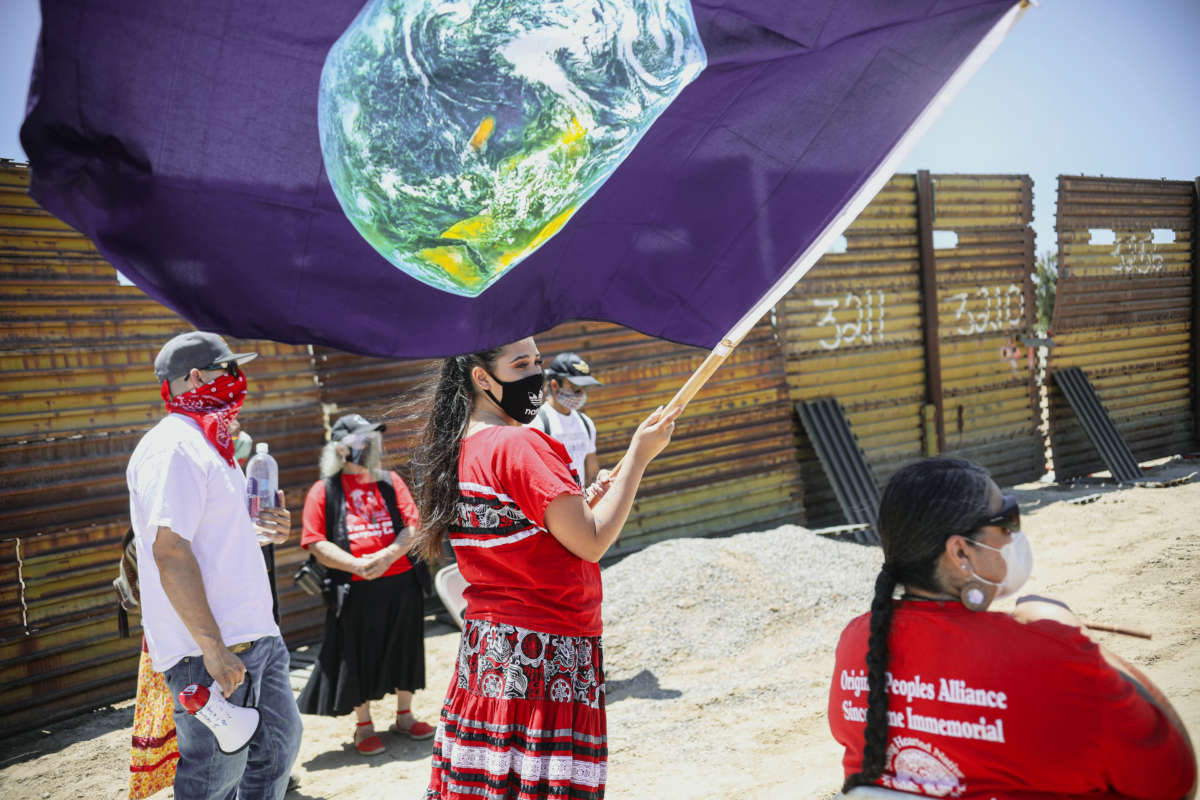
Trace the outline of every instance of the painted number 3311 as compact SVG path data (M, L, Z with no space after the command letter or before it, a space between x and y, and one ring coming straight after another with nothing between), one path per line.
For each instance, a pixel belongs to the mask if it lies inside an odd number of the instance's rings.
M825 313L817 323L821 326L829 326L833 337L832 341L822 338L819 343L826 351L857 344L869 345L884 342L885 316L884 292L880 291L866 291L861 294L847 292L844 298L815 298L812 303L817 307L825 309ZM835 314L839 307L854 314L853 319L839 323Z

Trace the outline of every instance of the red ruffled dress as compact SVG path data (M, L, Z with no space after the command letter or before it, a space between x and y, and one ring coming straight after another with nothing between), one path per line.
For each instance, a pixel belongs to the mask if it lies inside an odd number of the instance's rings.
M565 447L536 429L512 426L487 428L462 440L459 465L460 512L447 534L464 577L469 583L464 633L436 735L428 800L526 800L565 796L581 800L604 797L607 747L601 637L601 583L598 565L573 556L545 527L544 511L561 494L580 494Z

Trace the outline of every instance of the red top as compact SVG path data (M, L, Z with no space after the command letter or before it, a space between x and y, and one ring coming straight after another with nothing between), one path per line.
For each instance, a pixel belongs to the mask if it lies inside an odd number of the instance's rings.
M1194 767L1186 741L1158 708L1141 696L1132 683L1105 662L1098 646L1076 629L1049 620L1024 625L1003 612L971 612L958 603L898 601L889 638L889 744L880 785L920 795L985 800L1048 800L1052 798L1179 800L1193 783ZM861 765L867 697L865 660L869 633L869 614L850 622L838 645L828 712L833 737L846 748L843 763L847 777Z
M351 554L355 556L370 555L391 544L395 538L392 521L376 483L367 474L353 475L342 473L340 477L346 504L346 522ZM314 542L326 540L325 527L326 494L324 481L317 481L309 490L304 504L301 546L306 549ZM397 508L406 526L416 528L419 519L417 507L406 485L396 472L388 472L396 495ZM408 556L400 556L381 577L400 574L412 568ZM365 580L360 576L352 575L353 582Z
M463 617L510 624L546 633L577 636L599 636L602 630L601 613L602 592L599 566L573 555L545 528L544 513L551 501L563 494L580 495L581 490L570 469L570 458L562 444L532 427L493 425L462 440L459 461L460 516L446 531L461 571L470 586L463 592L468 605Z

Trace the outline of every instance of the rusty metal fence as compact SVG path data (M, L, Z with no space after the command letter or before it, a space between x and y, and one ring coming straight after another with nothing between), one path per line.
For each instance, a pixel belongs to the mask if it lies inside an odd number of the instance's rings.
M846 232L844 252L830 252L742 343L689 407L672 444L650 467L615 555L670 537L710 535L800 521L814 527L841 521L836 499L792 410L793 403L827 397L839 399L880 482L911 458L941 452L961 454L986 465L1003 485L1037 478L1045 468L1033 360L1019 338L1033 327L1032 183L1027 176L937 175L896 175ZM150 363L160 344L187 324L133 287L124 286L87 240L42 211L27 197L25 167L0 161L0 392L0 527L0 716L10 731L127 697L132 691L139 637L118 639L111 581L128 514L123 465L138 438L162 413ZM1084 365L1139 459L1190 448L1196 436L1195 184L1066 178L1060 180L1060 279L1049 368ZM422 420L411 402L436 363L368 358L338 351L261 342L230 342L263 354L248 370L252 389L241 419L257 441L270 441L297 525L329 417L351 411L387 418L386 448L401 471ZM590 392L586 411L596 423L601 466L615 464L639 420L672 395L706 354L606 323L574 321L536 337L545 357L570 349L584 356L603 385ZM304 555L293 543L276 554L284 635L294 644L317 639L324 610L288 578ZM1050 434L1059 474L1098 468L1074 421L1051 389ZM1115 243L1093 245L1088 228L1112 228Z
M1055 344L1049 353L1048 372L1073 366L1082 367L1136 458L1142 461L1190 450L1196 443L1195 285L1196 182L1188 181L1142 180L1059 176L1057 221L1059 278L1050 332ZM1087 439L1060 390L1049 380L1049 433L1055 472L1062 479L1105 469L1100 458Z
M0 350L0 493L0 720L11 731L131 696L141 632L126 640L118 637L112 586L121 538L128 525L128 500L123 473L128 456L139 438L163 413L151 364L162 341L191 326L135 288L118 285L113 271L85 238L38 208L26 193L26 169L8 162L0 164L0 320L5 334ZM257 441L270 442L291 507L299 509L301 480L313 471L312 444L321 440L319 409L308 348L258 341L230 343L262 354L250 370L251 392L242 421ZM282 625L290 640L313 639L322 617L318 604L280 580ZM289 545L277 554L279 575L300 557L297 546Z
M846 231L844 249L826 254L776 309L791 395L796 403L834 396L840 401L878 481L883 482L905 462L924 454L949 453L970 458L990 469L1001 484L1033 479L1044 473L1032 359L1019 339L1031 330L1034 317L1031 276L1033 263L1032 182L1028 176L934 175L896 175ZM804 433L797 433L809 524L830 525L843 520L836 498Z

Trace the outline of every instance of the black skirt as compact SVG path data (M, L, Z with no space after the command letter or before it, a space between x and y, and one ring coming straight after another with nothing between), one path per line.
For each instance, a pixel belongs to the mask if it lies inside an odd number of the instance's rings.
M366 581L352 582L340 618L327 610L324 636L319 657L308 682L297 701L301 713L328 716L346 715L363 702L379 699L393 690L416 691L425 688L423 633L423 594L412 569L402 574Z

